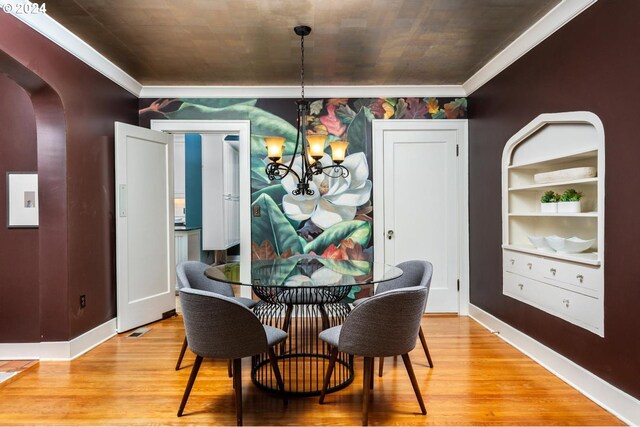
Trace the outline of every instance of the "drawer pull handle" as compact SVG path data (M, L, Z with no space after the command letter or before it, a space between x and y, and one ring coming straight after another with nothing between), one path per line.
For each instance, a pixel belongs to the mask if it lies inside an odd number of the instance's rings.
M583 283L584 278L582 274L579 274L575 277L580 281L578 282Z
M551 268L550 271L552 274L553 275L555 276L557 271L556 270L555 268Z
M527 265L530 270L532 269L532 263L528 263Z
M564 299L562 301L568 309L570 303L569 299Z
M514 265L515 261L516 260L512 258L513 259L510 259L511 266L512 265Z
M518 286L522 291L523 287L523 284L518 284Z

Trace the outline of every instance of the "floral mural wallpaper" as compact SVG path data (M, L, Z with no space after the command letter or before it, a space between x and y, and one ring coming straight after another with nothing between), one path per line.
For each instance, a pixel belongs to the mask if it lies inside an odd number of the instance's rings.
M286 139L284 161L290 160L296 140L296 107L293 99L232 99L226 98L140 99L140 125L148 128L150 119L251 120L251 176L252 206L260 208L260 217L252 216L252 259L284 258L297 254L316 254L327 258L355 260L373 260L372 226L373 222L372 178L371 171L371 120L376 119L458 119L467 117L467 98L409 98L334 98L312 100L307 125L308 133L328 135L327 144L335 140L345 140L349 142L347 154L343 164L350 172L347 177L332 178L325 175L316 176L311 185L314 196L293 196L290 191L296 186L295 178L290 175L279 181L269 181L264 169L268 161L264 136L281 136ZM329 149L322 163L330 164ZM300 159L294 161L294 166L300 168Z

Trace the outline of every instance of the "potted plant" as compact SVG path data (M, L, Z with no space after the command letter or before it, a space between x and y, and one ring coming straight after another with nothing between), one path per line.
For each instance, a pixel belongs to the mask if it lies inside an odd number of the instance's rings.
M541 213L558 213L558 200L560 196L553 191L549 190L551 191L546 191L540 199L541 203Z
M567 189L560 197L558 205L558 212L563 213L581 213L581 199L583 195L582 192L577 191L574 189Z

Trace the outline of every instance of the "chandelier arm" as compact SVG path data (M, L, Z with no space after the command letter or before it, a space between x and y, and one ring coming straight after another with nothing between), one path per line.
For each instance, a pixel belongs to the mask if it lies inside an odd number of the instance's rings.
M300 175L293 169L288 167L287 165L276 162L270 162L265 168L265 172L270 180L281 180L286 177L290 173L294 174L300 183ZM281 171L285 171L285 173L281 175L278 173Z
M349 176L350 172L345 166L336 164L331 165L322 167L316 169L315 174L323 173L329 177L336 178L341 176L345 178ZM337 174L330 174L325 170L333 170ZM337 172L341 172L338 175Z

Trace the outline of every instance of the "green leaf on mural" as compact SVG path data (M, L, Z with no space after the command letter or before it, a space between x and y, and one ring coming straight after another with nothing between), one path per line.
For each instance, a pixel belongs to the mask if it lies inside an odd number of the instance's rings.
M346 135L349 143L348 150L350 154L360 152L367 153L367 119L365 113L365 107L362 107L358 113L353 119L347 129Z
M266 194L261 194L252 204L252 212L259 208L261 215L252 217L252 241L259 245L266 240L270 242L279 257L289 249L293 254L302 253L302 247L298 236L294 228L289 222L272 198Z
M436 112L431 114L431 118L434 119L445 119L446 117L445 111L441 109L440 109Z
M352 120L356 117L356 113L350 108L348 104L345 104L338 107L335 112L336 116L342 123L347 124L351 123Z
M371 234L371 225L366 221L356 220L342 222L334 225L326 230L312 241L307 244L304 248L304 253L309 253L313 251L317 254L322 254L332 244L338 246L343 240L352 239L354 243L359 243L364 247L368 244Z
M271 185L272 181L268 179L266 175L264 166L252 166L250 176L251 174L251 187L254 191L263 189Z
M369 261L361 260L341 260L326 258L318 258L319 262L325 266L338 273L345 275L357 277L366 275L372 272L372 265Z
M180 101L191 104L204 106L218 109L226 107L232 105L246 105L253 106L257 103L257 99L235 98L184 98Z
M263 194L268 195L277 205L281 205L283 197L287 192L281 184L275 184L261 189L252 193L252 202L254 202Z
M166 113L168 119L188 119L195 120L199 119L220 120L250 120L251 124L251 146L252 156L257 156L266 157L267 152L262 138L265 136L283 136L286 140L286 149L292 151L297 133L297 129L287 121L277 116L262 109L251 105L239 104L230 105L220 108L211 107L184 102L179 109L173 112Z
M310 104L310 113L311 115L315 115L319 114L322 109L323 105L323 101L324 100L320 99L315 101Z

